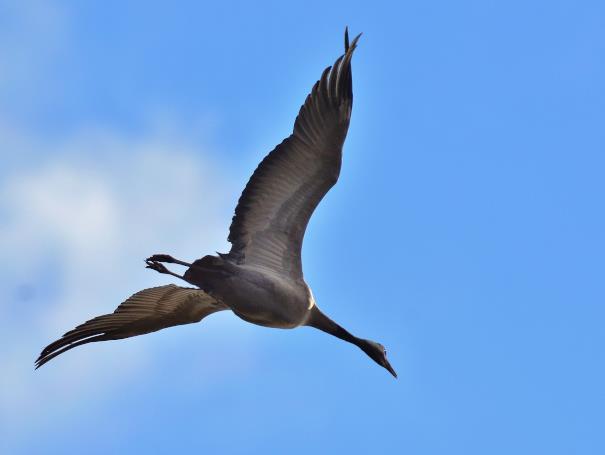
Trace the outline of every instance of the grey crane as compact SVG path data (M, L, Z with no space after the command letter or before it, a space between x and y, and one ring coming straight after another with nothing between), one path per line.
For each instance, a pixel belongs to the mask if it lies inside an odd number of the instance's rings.
M251 177L238 202L227 239L233 245L227 254L207 255L191 264L164 254L156 254L146 260L147 268L182 279L196 288L182 287L172 284L146 289L136 293L125 301L112 313L96 317L78 326L44 348L36 362L36 368L68 350L87 343L125 338L145 334L173 326L198 322L212 313L229 309L243 320L263 326L277 328L313 327L356 345L377 363L397 377L387 358L384 346L379 343L354 336L323 313L317 306L311 290L303 279L301 249L306 226L315 208L338 179L341 167L343 145L349 125L353 99L351 62L360 34L349 45L348 30L345 30L345 53L336 60L334 65L325 69L301 108L295 122L293 133L264 158ZM163 263L172 263L188 267L183 276L171 271Z

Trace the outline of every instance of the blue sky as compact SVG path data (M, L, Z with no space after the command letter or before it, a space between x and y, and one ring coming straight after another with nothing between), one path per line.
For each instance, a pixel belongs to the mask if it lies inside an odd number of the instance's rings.
M605 190L605 5L591 1L329 2L127 2L25 1L0 3L0 289L0 452L15 454L58 453L230 453L605 454L605 334L605 217L602 209ZM343 26L364 34L353 62L355 103L340 182L321 203L308 229L304 247L305 275L321 308L353 333L383 342L400 377L396 381L353 346L309 328L283 332L250 325L225 312L202 322L133 339L77 348L34 373L33 361L43 345L89 317L110 311L136 290L172 281L143 268L143 257L164 251L186 260L229 248L225 237L235 203L252 170L264 155L290 133L297 110L322 70L342 52Z

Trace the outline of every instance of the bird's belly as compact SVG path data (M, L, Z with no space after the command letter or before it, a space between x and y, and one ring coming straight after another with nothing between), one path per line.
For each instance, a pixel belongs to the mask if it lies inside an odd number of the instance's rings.
M296 288L279 280L274 281L267 279L262 282L236 278L231 284L230 289L222 299L238 317L248 322L263 326L275 328L294 328L306 323L310 313L310 305L304 293L294 292Z
M249 312L243 312L233 309L232 311L239 317L247 322L262 326L274 328L291 329L301 325L300 319L286 318L282 317L279 313L273 313L265 310Z
M259 295L250 295L245 298L232 301L230 307L235 314L242 319L248 322L267 327L278 328L294 328L303 324L307 321L310 309L303 304L282 299L274 295L269 296Z

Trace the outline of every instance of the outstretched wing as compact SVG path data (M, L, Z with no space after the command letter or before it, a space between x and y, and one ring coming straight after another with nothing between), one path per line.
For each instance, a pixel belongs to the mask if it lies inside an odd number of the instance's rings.
M93 342L120 339L145 334L173 326L198 322L209 314L228 308L199 289L185 288L171 284L163 286L151 288L137 292L120 305L113 313L96 317L66 333L58 340L47 346L41 353L36 362L36 369L58 355L80 345Z
M232 222L228 239L232 246L229 257L241 264L248 264L264 268L295 278L302 278L301 249L306 226L314 210L323 197L336 182L341 168L342 148L348 128L352 106L352 86L351 61L359 36L354 39L349 47L347 31L345 34L345 54L338 58L332 67L327 68L306 99L295 122L293 133L265 157L253 174L239 200Z

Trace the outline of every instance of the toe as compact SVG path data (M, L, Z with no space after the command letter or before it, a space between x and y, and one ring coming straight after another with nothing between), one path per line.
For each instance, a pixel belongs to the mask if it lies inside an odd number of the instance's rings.
M172 258L172 256L165 254L155 254L153 255L147 259L148 261L157 262L165 262L170 263L174 262L174 258Z

